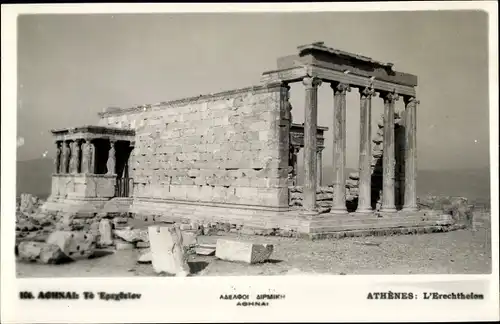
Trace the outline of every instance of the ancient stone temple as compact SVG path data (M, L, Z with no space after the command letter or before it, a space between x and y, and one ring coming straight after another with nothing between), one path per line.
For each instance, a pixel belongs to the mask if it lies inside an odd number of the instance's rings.
M446 215L418 212L416 192L416 115L418 102L415 91L417 76L394 71L392 64L326 47L322 42L298 47L298 53L277 59L277 70L262 73L261 84L251 87L150 105L121 109L109 109L101 113L99 125L53 131L57 147L57 154L52 182L52 194L45 206L46 210L70 212L77 217L91 217L99 213L127 212L134 217L166 222L175 221L223 222L256 229L293 232L313 238L392 230L409 231L419 228L445 228L454 222ZM360 91L360 115L359 172L346 175L346 93L355 87ZM333 142L325 142L324 134L329 128L318 126L317 88L326 84L330 86L334 100L333 111ZM293 123L289 97L290 83L301 82L305 89L305 121L303 125ZM333 146L333 183L322 184L322 151L328 144ZM372 115L371 104L373 100L384 100L384 113L376 137L371 139ZM303 185L297 186L297 154L304 154ZM395 112L396 100L404 100L404 112Z

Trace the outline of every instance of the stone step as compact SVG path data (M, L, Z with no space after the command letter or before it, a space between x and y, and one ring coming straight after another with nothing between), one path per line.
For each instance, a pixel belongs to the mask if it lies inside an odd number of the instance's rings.
M313 221L315 225L322 226L333 225L366 224L376 224L386 222L410 222L433 221L440 221L446 219L439 216L405 216L383 217L377 217L365 215L365 217L359 216L350 216L338 217L337 219L335 215L329 215L331 219L320 220L316 221L316 220Z
M321 227L310 226L310 233L328 232L343 231L352 230L375 229L395 228L400 227L419 227L423 226L444 225L451 225L451 222L441 222L434 220L427 221L410 221L388 222L380 222L372 224L365 224L359 223L355 224L343 225L319 226Z

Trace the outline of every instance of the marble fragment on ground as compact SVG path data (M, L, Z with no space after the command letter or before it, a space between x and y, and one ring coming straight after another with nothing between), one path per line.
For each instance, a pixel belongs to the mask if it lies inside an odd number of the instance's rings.
M262 244L239 241L230 240L222 239L218 239L216 246L216 257L223 260L230 261L239 262L243 262L251 264L264 262L269 258L273 251L274 247L272 244Z
M178 276L185 276L189 274L189 268L183 247L183 240L181 232L178 227L158 226L150 226L148 229L152 263L153 268L156 273L164 272Z
M117 251L124 250L131 250L135 249L136 245L132 243L125 241L121 239L115 239L114 242L115 248Z
M140 241L144 242L148 242L149 240L148 233L147 229L116 229L118 230L114 230L114 235L125 241L132 243L135 243Z
M147 251L139 256L138 261L138 263L151 263L152 261L152 254L150 250Z
M56 231L49 235L46 243L51 244L58 246L65 255L70 258L74 260L85 259L89 257L94 254L95 248L95 244L93 235L86 233L82 232L60 231Z
M108 246L113 244L112 230L112 226L110 221L106 219L102 219L99 224L99 235L100 233L99 244L102 246Z
M214 248L210 248L196 247L195 249L195 253L198 255L207 256L211 256L215 255L216 249Z
M47 264L57 264L62 261L67 259L66 256L57 245L39 242L34 242L26 241L20 243L17 248L17 253L20 260L33 262L34 261Z

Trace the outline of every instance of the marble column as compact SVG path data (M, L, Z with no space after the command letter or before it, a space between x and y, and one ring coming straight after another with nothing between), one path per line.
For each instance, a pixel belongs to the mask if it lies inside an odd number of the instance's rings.
M359 160L359 194L357 210L355 211L362 213L372 213L371 198L371 158L372 154L371 149L371 98L375 95L375 91L371 88L368 87L360 90L360 137Z
M115 143L117 143L113 140L110 140L110 148L109 150L107 164L106 163L107 169L107 175L115 175L116 173L116 158Z
M69 173L69 167L70 157L71 151L69 145L69 141L66 141L66 140L62 142L62 149L61 168L61 173L65 174Z
M317 186L320 187L321 187L322 183L322 174L323 176L322 167L323 167L322 162L322 153L323 149L322 147L317 149Z
M316 150L317 140L317 91L322 82L321 80L315 77L307 77L302 80L306 91L304 129L304 174L303 197L303 206L305 214L317 214L316 200L317 178Z
M417 202L416 185L417 170L416 165L417 161L416 146L416 108L419 103L420 102L413 97L405 97L405 161L404 200L403 211L414 211L418 210Z
M56 152L54 160L54 172L55 174L59 174L61 171L61 155L62 157L61 141L56 141Z
M384 130L383 145L384 149L383 154L383 179L382 202L380 212L396 212L395 199L395 144L394 121L394 117L395 103L399 97L395 92L387 92L382 94L384 101Z
M334 121L333 128L333 201L330 213L335 214L343 214L347 213L346 202L346 189L345 185L346 177L345 173L346 157L346 94L350 89L349 85L344 83L335 82L330 84L334 92L334 104L333 117Z
M80 172L80 152L81 154L80 141L82 141L78 139L73 141L72 145L71 160L71 173L75 174Z

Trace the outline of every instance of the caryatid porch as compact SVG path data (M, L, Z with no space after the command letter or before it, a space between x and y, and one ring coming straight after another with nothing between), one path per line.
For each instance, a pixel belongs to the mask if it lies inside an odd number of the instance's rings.
M130 166L128 162L130 154L133 149L135 132L130 130L96 126L84 126L82 127L52 130L56 146L56 155L54 161L54 171L52 175L52 191L49 200L64 199L109 199L115 197L126 197L130 195L132 187L129 171Z
M416 76L393 71L392 64L375 61L369 58L325 47L322 42L298 47L300 53L278 59L279 70L263 73L262 83L282 82L286 85L293 82L302 82L305 88L304 157L303 211L305 215L318 215L316 204L316 191L319 184L318 175L321 171L317 161L317 111L318 107L317 98L318 87L323 83L329 83L334 97L333 117L333 202L330 214L347 214L345 191L346 178L346 94L353 87L358 87L360 96L359 191L357 213L373 213L372 204L372 187L371 180L373 166L371 156L371 101L377 94L384 101L383 172L382 204L380 212L389 214L397 211L396 206L395 170L396 166L394 124L395 103L401 96L405 102L404 123L405 134L404 163L404 198L403 211L412 212L417 211L416 188L416 106L418 102L415 97Z

